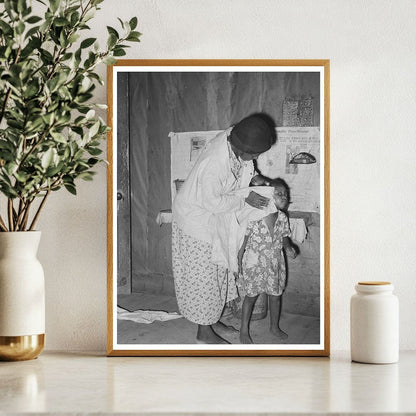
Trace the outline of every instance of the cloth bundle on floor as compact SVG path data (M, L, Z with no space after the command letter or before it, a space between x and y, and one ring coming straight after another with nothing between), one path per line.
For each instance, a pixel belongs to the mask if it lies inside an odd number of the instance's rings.
M129 311L121 307L117 306L117 319L124 320L130 320L139 323L150 324L155 321L166 321L174 319L183 318L179 313L173 312L170 313L165 311L143 310Z

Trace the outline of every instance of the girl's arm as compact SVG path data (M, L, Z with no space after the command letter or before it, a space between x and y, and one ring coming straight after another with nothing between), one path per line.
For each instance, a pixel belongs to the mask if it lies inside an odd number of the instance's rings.
M292 242L291 238L287 236L286 235L283 239L282 244L283 242L283 248L287 251L291 251L293 259L294 257L295 259L300 252L300 251L298 246Z
M282 211L278 211L278 218L282 223L282 232L283 236L282 243L283 247L287 253L290 252L293 258L296 258L297 256L300 252L299 247L295 244L293 243L290 237L290 227L289 222L288 215Z

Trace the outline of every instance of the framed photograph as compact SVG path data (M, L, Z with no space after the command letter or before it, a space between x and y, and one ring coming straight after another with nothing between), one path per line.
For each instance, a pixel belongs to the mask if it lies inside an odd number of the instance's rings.
M329 236L329 162L329 60L122 60L108 68L108 123L111 128L108 138L108 326L107 355L113 356L328 356L330 347Z

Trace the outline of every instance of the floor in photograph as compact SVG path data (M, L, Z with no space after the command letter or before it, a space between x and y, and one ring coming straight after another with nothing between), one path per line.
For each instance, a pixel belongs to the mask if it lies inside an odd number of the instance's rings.
M197 326L184 318L165 321L155 321L149 324L137 323L130 320L118 320L117 329L118 344L195 344ZM288 334L288 339L282 342L269 332L269 316L261 320L252 321L250 328L253 341L257 344L319 344L319 335L320 321L318 317L307 316L288 313L283 310L281 315L280 328ZM118 306L129 311L144 310L172 312L178 312L175 296L136 293L135 294L118 296ZM240 325L240 320L232 315L228 315L220 320L224 323L238 329ZM233 344L239 344L239 336L238 332L226 335L219 330L217 332Z

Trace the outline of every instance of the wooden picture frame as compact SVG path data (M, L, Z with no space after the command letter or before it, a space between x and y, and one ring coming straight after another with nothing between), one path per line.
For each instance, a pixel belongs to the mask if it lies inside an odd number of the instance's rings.
M120 60L116 65L108 67L107 76L108 109L107 122L111 129L108 135L107 213L108 254L107 301L107 356L330 356L330 291L329 266L330 244L329 134L330 60ZM275 122L278 146L285 146L275 153L279 158L286 148L286 162L279 162L270 155L257 161L268 172L280 172L291 188L294 210L289 209L290 225L298 231L300 254L295 260L288 260L288 277L281 318L289 335L288 341L271 341L269 334L255 337L254 344L240 344L233 335L230 344L197 344L195 339L197 326L183 317L173 316L181 313L164 307L175 298L173 278L169 273L171 224L169 210L173 195L184 178L172 177L174 170L184 167L181 159L188 137L199 137L224 130L250 114L262 112ZM302 157L305 153L313 159L289 164L293 157ZM260 331L269 317L251 324ZM174 138L179 144L176 153L172 151ZM141 323L144 319L159 319L150 324ZM237 315L231 313L231 322L235 325ZM152 299L156 299L158 304L153 307ZM189 338L190 324L193 336Z

